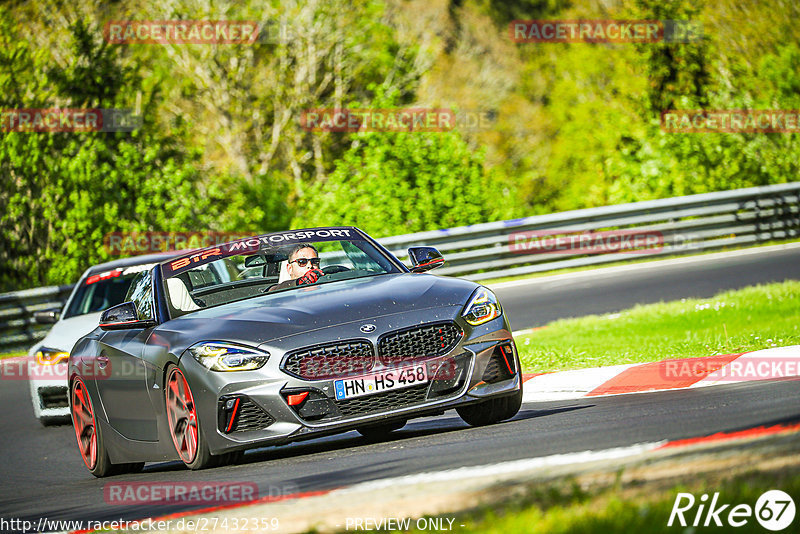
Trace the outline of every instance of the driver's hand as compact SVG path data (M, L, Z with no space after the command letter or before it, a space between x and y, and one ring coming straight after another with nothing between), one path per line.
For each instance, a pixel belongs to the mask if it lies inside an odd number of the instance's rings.
M311 269L305 274L297 280L297 285L311 284L315 283L324 273L319 269Z

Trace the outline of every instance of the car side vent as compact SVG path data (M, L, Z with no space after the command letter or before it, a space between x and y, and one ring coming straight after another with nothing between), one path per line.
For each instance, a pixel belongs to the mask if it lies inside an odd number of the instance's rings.
M258 430L266 428L274 423L275 419L249 399L247 399L242 402L235 426L234 431L241 431Z
M277 421L268 413L248 397L244 396L222 397L219 402L218 427L224 433L240 432L258 430L263 430Z
M488 383L492 383L508 379L513 377L516 370L514 355L513 350L510 344L501 344L495 348L487 364L482 376L482 381Z

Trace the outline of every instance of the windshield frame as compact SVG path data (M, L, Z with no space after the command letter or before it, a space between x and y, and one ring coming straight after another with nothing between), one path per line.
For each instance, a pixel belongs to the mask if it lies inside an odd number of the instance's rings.
M152 262L119 266L111 266L101 269L94 267L88 269L75 285L73 290L61 311L61 319L67 319L101 313L110 307L120 304L125 301L113 302L101 309L84 312L79 311L86 299L89 286L97 284L95 291L110 279L120 278L129 282L126 291L126 295L131 283L143 271L152 270L159 262ZM94 282L87 282L94 277L101 277ZM120 274L107 276L116 272Z
M389 268L386 272L372 275L409 273L409 269L385 248L365 233L354 227L318 227L277 232L250 237L193 251L184 255L166 260L159 264L159 284L167 313L165 317L174 318L181 317L197 310L177 310L170 302L170 297L167 293L168 280L199 267L237 256L279 251L295 245L328 242L350 242L360 249L354 242L364 242L371 247L373 252L383 259ZM199 309L206 309L261 296L257 294L211 305L205 305ZM248 278L236 282L247 283ZM332 280L326 283L334 283L339 280ZM284 292L275 290L275 294Z

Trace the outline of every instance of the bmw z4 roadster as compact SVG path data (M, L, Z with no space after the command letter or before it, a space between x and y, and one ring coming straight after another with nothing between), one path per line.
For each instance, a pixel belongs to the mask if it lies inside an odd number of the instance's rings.
M231 462L245 450L355 430L368 437L378 437L403 427L410 418L436 415L453 408L469 425L486 425L509 419L519 411L522 395L520 364L508 321L494 293L477 283L425 273L445 263L440 253L432 247L411 247L409 269L371 237L354 227L327 227L265 234L169 258L136 275L123 302L103 312L98 327L77 342L69 357L69 404L80 454L91 473L99 477L142 469L144 463L181 459L192 470Z

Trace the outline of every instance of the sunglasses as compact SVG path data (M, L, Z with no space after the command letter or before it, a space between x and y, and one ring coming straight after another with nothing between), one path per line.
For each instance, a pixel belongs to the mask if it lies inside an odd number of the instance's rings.
M309 261L312 265L318 267L320 264L320 258L299 258L287 263L297 263L301 267L305 267Z

